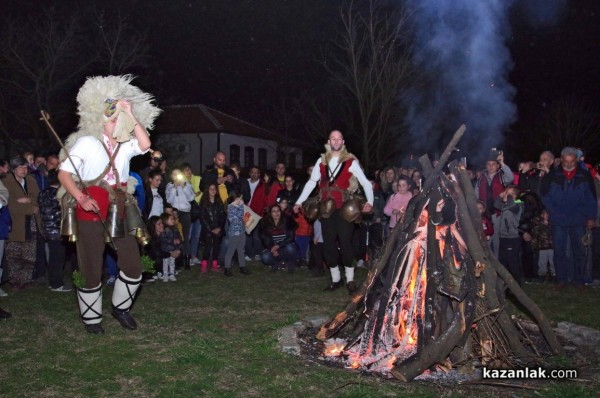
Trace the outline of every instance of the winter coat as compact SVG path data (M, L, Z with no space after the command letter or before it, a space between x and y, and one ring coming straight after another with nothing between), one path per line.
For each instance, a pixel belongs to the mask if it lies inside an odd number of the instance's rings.
M401 214L393 214L393 210L400 210L402 207L405 211L408 204L413 195L409 192L405 193L406 194L397 193L390 196L384 208L384 213L390 217L389 224L389 228L394 228L396 224L401 216Z
M595 194L592 190L593 184L590 173L578 167L577 168L573 177L569 182L563 172L563 168L560 166L555 169L551 170L545 177L542 183L542 202L550 217L550 223L554 226L581 226L586 224L587 220L595 220L597 215L597 203Z
M268 224L265 218L262 219L260 227L259 234L263 247L270 250L275 245L282 247L287 244L295 242L295 229L296 225L290 217L281 216L284 217L283 221L279 227L274 227Z
M221 236L224 232L224 229L226 218L225 210L222 204L218 202L211 202L207 200L201 204L201 217L200 217L202 228L202 234L206 235L210 234L213 229L217 228L221 228Z
M28 193L27 197L21 185L12 174L8 174L2 181L6 187L9 193L9 198L8 207L11 213L13 223L13 227L9 237L9 241L18 241L23 242L27 241L26 237L28 236L30 227L26 222L30 217L34 217L34 210L38 205L39 188L35 178L27 174L25 178ZM18 198L29 197L32 201L29 203L21 203L17 202ZM38 229L41 227L38 220ZM40 217L35 217L37 221Z
M56 195L58 188L50 186L41 192L38 197L39 213L42 226L41 231L45 239L50 240L60 240L61 238L60 228L61 224L61 207L59 202L56 197Z
M261 217L265 215L268 207L272 205L277 203L277 196L281 188L277 182L273 183L271 187L270 191L267 195L265 191L266 186L262 180L256 188L253 196L249 206L253 211Z
M520 224L524 206L520 200L515 200L510 196L505 203L499 196L495 201L495 208L501 211L499 223L498 222L499 229L498 233L500 238L519 238L522 232L520 229Z

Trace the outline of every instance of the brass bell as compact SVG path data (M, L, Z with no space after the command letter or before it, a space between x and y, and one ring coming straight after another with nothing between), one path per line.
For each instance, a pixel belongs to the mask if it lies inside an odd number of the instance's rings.
M78 225L76 217L75 208L71 207L67 207L65 213L62 218L60 227L61 235L68 237L68 242L76 242L78 239Z
M360 218L361 214L361 206L356 199L352 198L344 202L344 203L341 209L341 214L344 219L345 220L351 223L356 221Z
M129 234L133 235L137 238L143 237L146 227L139 210L136 204L128 200L125 204L126 226L126 230Z
M125 233L125 226L123 220L119 217L118 204L116 203L111 203L109 206L107 216L107 222L106 222L110 236L110 237L115 238L119 238L124 237Z
M147 231L146 229L142 230L140 229L136 229L136 238L140 246L144 247L150 243L151 237ZM141 236L137 235L140 234Z
M304 211L305 218L310 222L313 222L317 220L320 214L319 203L315 202L313 202L305 206Z
M320 203L320 216L325 219L330 218L334 211L335 211L336 207L335 201L331 198L329 198Z

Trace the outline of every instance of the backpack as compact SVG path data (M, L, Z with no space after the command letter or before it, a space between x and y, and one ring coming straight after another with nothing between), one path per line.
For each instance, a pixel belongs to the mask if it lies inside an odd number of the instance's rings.
M7 206L3 206L0 210L0 240L4 240L8 239L9 234L12 230L12 218L9 210Z

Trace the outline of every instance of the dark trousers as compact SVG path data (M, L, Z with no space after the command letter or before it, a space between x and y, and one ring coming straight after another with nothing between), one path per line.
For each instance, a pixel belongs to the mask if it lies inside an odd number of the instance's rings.
M204 245L203 260L216 260L218 261L220 253L220 247L222 236L213 234L209 232L208 233L204 233L203 237Z
M40 232L36 236L37 243L36 246L36 258L34 270L32 279L36 279L40 277L46 276L47 261L46 254L46 247L45 249L46 241Z
M518 283L521 283L523 278L523 273L521 261L521 238L499 238L499 255L498 259L500 263L504 265L509 271Z
M310 248L310 258L309 267L316 272L323 271L325 266L324 258L323 253L323 243L315 243L311 241Z
M335 210L329 218L325 219L321 219L324 253L324 257L329 267L336 267L338 264L338 259L341 254L341 265L345 267L352 267L354 253L354 249L352 243L352 236L354 229L354 224L343 219L339 210Z
M587 230L582 224L581 226L552 226L554 249L554 255L556 275L558 281L564 283L572 281L576 284L584 284L584 273L586 261L586 256L584 247L582 243L582 238Z
M104 238L104 230L100 222L88 221L82 221L78 221L79 233L79 239L77 242L77 250L79 269L86 282L84 288L88 289L92 289L96 287L100 284L103 270L105 245ZM113 239L117 249L117 260L120 270L124 273L127 278L135 280L141 276L141 266L140 255L138 245L134 236L126 234L125 237Z
M259 236L258 227L255 227L249 236L247 233L245 248L245 254L251 258L253 258L258 255L262 252L262 244Z
M66 256L66 247L65 242L61 239L56 240L51 240L47 241L49 251L48 272L49 286L54 289L64 285L64 268Z
M182 233L183 241L181 247L181 255L190 255L190 242L189 237L191 226L191 216L189 212L178 211L179 219L181 223L182 227Z

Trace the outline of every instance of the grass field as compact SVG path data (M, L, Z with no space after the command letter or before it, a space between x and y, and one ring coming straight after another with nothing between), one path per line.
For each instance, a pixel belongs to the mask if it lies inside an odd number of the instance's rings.
M132 311L140 327L135 331L124 330L109 314L111 288L104 287L104 335L90 335L85 332L78 316L75 293L55 293L40 287L14 293L0 300L0 306L13 313L13 318L0 323L0 397L10 397L391 397L514 396L593 397L599 394L590 383L548 383L547 389L540 391L493 389L483 386L453 388L418 382L403 384L323 366L280 352L277 343L277 330L300 319L321 315L333 315L347 303L348 295L344 288L332 293L322 291L328 279L311 277L306 268L289 275L285 272L269 273L261 264L251 263L252 276L242 276L234 269L234 277L226 278L221 273L199 274L197 269L180 273L178 282L146 284ZM600 328L600 291L591 289L583 294L568 290L558 295L539 285L526 288L551 319L569 321ZM365 270L357 270L358 279L364 278Z

